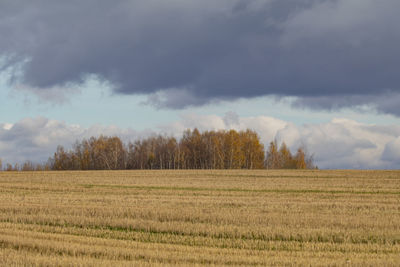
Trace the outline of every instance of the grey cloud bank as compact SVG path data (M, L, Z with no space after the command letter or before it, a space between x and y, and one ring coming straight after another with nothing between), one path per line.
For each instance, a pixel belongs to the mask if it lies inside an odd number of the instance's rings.
M326 123L297 126L289 122L267 116L247 117L240 117L233 113L229 113L224 116L187 114L177 121L158 127L159 131L148 131L138 132L131 129L125 129L112 126L95 125L88 128L83 127L45 118L26 118L14 124L0 124L0 156L4 162L21 162L28 160L39 162L46 161L56 149L57 145L63 145L69 149L75 141L92 136L105 135L116 135L122 138L125 142L148 136L157 132L175 136L179 138L185 129L197 127L201 130L212 130L229 129L244 130L248 128L256 130L260 135L262 142L266 145L275 138L280 142L285 141L293 151L303 144L309 152L315 154L315 162L320 168L351 169L400 169L400 126L396 125L381 126L377 125L369 125L346 119L334 119L330 122Z
M157 0L136 1L122 0L51 1L47 0L29 1L16 0L0 2L0 54L7 57L7 62L2 69L26 60L19 83L38 89L60 88L84 82L85 76L94 74L112 84L115 92L123 94L145 94L149 96L148 102L160 108L182 108L189 105L201 105L216 100L254 97L266 95L299 97L295 106L329 109L369 105L384 113L400 116L400 54L397 49L400 45L399 15L400 1L396 0L218 0L173 0L169 1Z

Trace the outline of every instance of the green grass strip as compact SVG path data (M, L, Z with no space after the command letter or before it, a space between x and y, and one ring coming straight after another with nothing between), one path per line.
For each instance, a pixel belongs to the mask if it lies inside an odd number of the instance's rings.
M216 188L194 187L183 187L161 186L149 186L133 185L95 184L81 184L80 186L87 188L114 188L127 189L150 190L157 190L180 191L203 191L226 192L239 192L262 193L292 193L325 194L345 194L368 195L400 195L400 191L356 191L352 190L348 191L342 190L329 190L307 189L254 189L232 188Z

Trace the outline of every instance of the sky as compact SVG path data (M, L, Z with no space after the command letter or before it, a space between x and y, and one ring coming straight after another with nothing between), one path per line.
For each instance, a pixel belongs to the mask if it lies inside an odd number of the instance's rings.
M183 130L196 127L203 130L238 129L255 129L266 146L273 139L286 142L292 150L303 144L314 157L319 168L400 169L400 64L399 1L395 0L205 0L201 1L183 0L114 0L59 1L49 0L15 0L0 2L0 148L0 157L4 162L45 161L55 150L58 144L70 147L76 140L102 134L119 136L127 142L156 133L180 136Z

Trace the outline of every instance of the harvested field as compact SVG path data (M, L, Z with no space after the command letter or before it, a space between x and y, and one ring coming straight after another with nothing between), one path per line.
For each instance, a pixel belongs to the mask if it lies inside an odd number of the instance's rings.
M134 264L143 266L172 265L243 265L248 266L273 265L394 266L400 266L400 171L223 171L136 171L50 172L0 172L0 265L29 266L46 266L50 265L67 266L129 266Z

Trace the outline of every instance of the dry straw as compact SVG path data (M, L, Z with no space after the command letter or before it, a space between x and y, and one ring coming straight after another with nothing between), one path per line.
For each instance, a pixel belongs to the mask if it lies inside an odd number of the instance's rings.
M394 266L400 265L400 172L392 171L261 171L126 171L100 172L42 172L0 173L0 265L29 266L128 266L134 263L145 266L188 265L354 265Z

